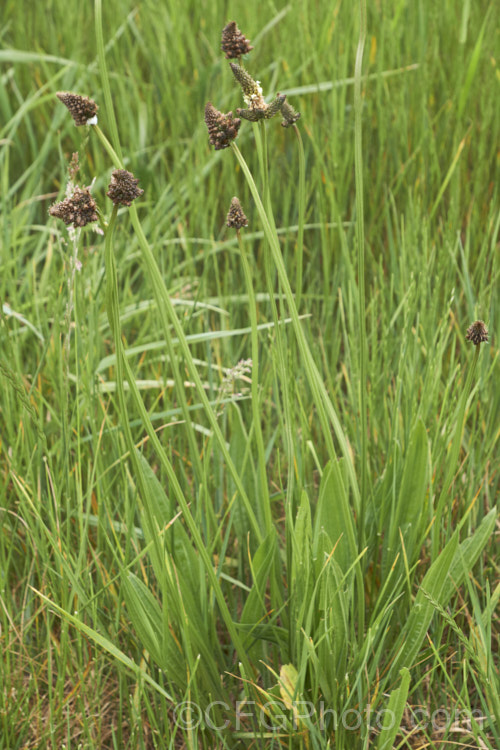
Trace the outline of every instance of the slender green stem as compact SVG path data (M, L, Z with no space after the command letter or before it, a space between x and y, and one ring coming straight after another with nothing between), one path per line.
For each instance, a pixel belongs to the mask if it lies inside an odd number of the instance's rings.
M269 297L276 341L276 346L273 350L273 358L276 380L279 386L283 406L280 410L284 435L288 469L284 508L285 514L285 528L287 559L287 569L291 571L291 559L292 551L291 536L294 514L294 472L295 468L294 457L294 438L292 433L293 415L289 384L288 349L285 338L287 333L280 324L280 318L274 292L275 288L275 271L273 266L272 253L267 252L267 247L264 257L264 265L266 284ZM259 156L262 171L262 177L264 204L273 232L273 237L277 236L270 192L269 169L269 161L267 141L267 126L265 121L261 120L256 127L261 133L260 146L262 152ZM293 648L293 628L288 628L290 654ZM288 597L293 600L293 581L288 580ZM279 303L281 312L281 287L278 279ZM278 600L272 585L271 590L273 601ZM269 237L265 241L269 246Z
M122 158L116 153L111 144L97 124L92 126L93 129L112 161L114 166L119 169L124 169Z
M156 274L152 277L152 281L155 292L155 297L162 321L164 331L167 350L168 360L172 369L175 383L177 396L180 404L186 427L188 440L190 447L190 454L192 458L198 482L203 482L203 470L195 435L188 406L183 379L180 372L179 366L169 331L169 323L162 304L162 296L154 282L157 278ZM121 163L119 158L106 137L98 126L93 126L96 134L115 164L121 168Z
M361 92L363 54L366 36L366 0L360 0L360 31L355 64L354 104L355 114L355 173L356 195L356 223L358 266L358 313L357 330L359 330L359 350L360 354L359 371L360 422L361 440L361 497L358 532L360 549L364 547L365 533L365 520L367 497L367 407L366 401L367 379L367 346L365 296L365 267L364 248L365 244L364 227L363 172L362 131L362 112L363 102Z
M299 158L299 176L298 199L298 223L296 271L296 301L297 309L300 310L303 280L303 254L304 234L305 212L305 157L302 139L299 128L293 123L293 128L298 142Z
M474 376L479 356L480 345L475 347L474 358L469 370L466 382L461 395L457 419L454 420L453 437L450 451L447 461L447 468L444 481L436 505L433 527L432 544L432 554L431 558L433 561L439 556L439 548L441 529L441 521L446 500L454 477L458 469L460 449L466 416L466 408L472 386Z
M208 419L229 471L234 481L246 510L257 541L261 543L263 536L256 515L238 472L231 457L215 413L209 401L189 348L184 331L173 306L158 266L145 236L137 214L136 206L132 204L130 211L132 222L150 277L158 307L162 319L166 343L171 357L171 362L175 363L168 323L169 318L175 331L189 373ZM94 126L97 135L117 166L121 168L121 162L107 139L98 126ZM190 426L190 420L186 419L188 426ZM193 455L198 455L196 450ZM183 404L181 394L180 399Z
M283 400L283 418L288 467L287 495L288 505L292 505L294 482L294 446L291 426L293 422L292 408L289 390L289 370L287 360L287 348L285 340L285 331L280 324L280 317L275 299L275 286L274 271L271 254L266 252L264 260L265 276L275 330L276 342L276 365L279 383ZM264 203L273 231L276 237L276 230L270 193L269 178L269 159L268 155L266 122L262 120L258 123L261 133L262 157L261 161L264 171L262 177L263 185ZM279 286L279 296L281 308L281 290Z
M261 542L263 537L253 508L240 476L231 457L215 413L206 393L201 379L195 364L182 326L178 318L153 254L145 236L137 214L136 208L133 203L130 212L133 226L141 249L143 259L148 269L155 294L160 302L160 309L166 311L174 330L191 379L194 383L197 394L201 402L228 469L232 477L248 515L257 542Z
M102 0L95 0L95 27L97 51L100 72L106 110L113 143L121 165L123 160L119 138L118 130L109 83L109 78L107 70L106 58L103 35L102 16Z
M131 455L136 462L135 448L130 430L123 383L125 378L128 382L132 399L140 415L153 447L168 477L170 487L174 496L182 511L185 521L204 566L222 617L233 645L249 674L252 670L238 633L235 627L216 574L214 564L205 546L197 523L191 512L173 467L157 435L137 387L133 373L127 359L121 337L116 266L112 248L112 236L117 214L115 206L106 234L105 253L107 300L108 315L115 343L117 358L117 385L121 414L122 425ZM142 481L142 472L138 466L137 476L140 485Z
M289 309L293 327L317 410L329 454L333 459L336 455L330 427L331 423L345 459L351 485L355 507L359 509L360 496L352 459L347 440L335 409L329 397L313 357L302 329L299 317L279 246L279 241L275 230L273 230L251 173L245 160L237 146L233 140L231 146L240 165L247 181L263 226L264 233L267 239Z
M254 426L254 433L257 445L260 488L260 506L263 507L267 534L273 526L267 477L264 441L262 432L259 390L260 386L259 379L259 347L257 321L257 308L253 284L252 274L243 237L238 229L237 235L249 302L249 312L251 327L252 363L251 387L253 420Z

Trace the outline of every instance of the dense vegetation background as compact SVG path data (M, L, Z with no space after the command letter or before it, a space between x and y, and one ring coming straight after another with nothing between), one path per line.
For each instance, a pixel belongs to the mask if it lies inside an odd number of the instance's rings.
M171 482L128 388L124 412L117 395L116 347L108 321L103 234L86 227L78 242L78 271L66 227L47 216L50 204L63 199L72 152L80 155L79 185L91 185L105 224L112 210L106 192L113 164L92 129L77 128L54 94L62 89L91 96L99 105L99 127L113 138L92 3L4 0L0 36L0 582L0 748L273 747L401 747L500 746L498 650L498 523L493 509L498 500L500 399L497 335L500 326L498 245L499 39L494 2L368 1L362 88L362 218L356 208L354 71L359 32L357 3L298 0L289 3L106 1L102 10L105 60L124 163L144 188L137 212L262 536L257 535L201 401L174 328L170 329L185 395L184 406L165 344L166 335L137 234L122 211L114 235L121 331L142 398L197 526L253 671L242 669L190 527L179 517L154 554L155 534L178 509ZM232 151L213 152L202 116L207 100L225 112L244 105L220 45L221 28L233 18L255 47L244 63L268 95L283 92L298 111L305 156L305 219L302 294L295 297L312 360L317 366L346 441L325 435L304 357L289 322L273 326L274 316L290 321L250 188ZM285 676L294 695L335 709L383 706L390 693L404 712L397 735L364 725L356 731L290 721L280 734L245 721L235 730L233 705L256 686L282 700ZM276 119L268 123L269 191L286 272L296 292L299 212L299 155L297 138ZM243 239L250 257L260 330L258 383L260 428L251 407L250 371L238 372L238 363L251 358L249 297L237 238L224 222L233 195L238 195L250 222ZM212 700L226 701L232 711L229 729L189 728L176 721L172 707L186 699L204 707ZM411 709L479 711L481 726L411 731ZM368 373L361 379L357 245L361 221L364 229ZM433 617L422 625L418 652L405 664L396 657L416 603ZM260 188L262 177L254 127L243 122L237 142ZM365 512L362 527L349 465L359 479L362 440L367 439ZM466 329L476 318L486 321L491 339L478 352L465 338ZM143 460L145 499L123 425L125 413ZM442 565L456 573L449 592L434 588ZM339 538L345 539L327 576L324 561ZM367 423L362 420L360 392L367 387ZM339 520L339 496L353 518ZM261 431L266 460L256 449ZM428 571L427 596L418 592Z

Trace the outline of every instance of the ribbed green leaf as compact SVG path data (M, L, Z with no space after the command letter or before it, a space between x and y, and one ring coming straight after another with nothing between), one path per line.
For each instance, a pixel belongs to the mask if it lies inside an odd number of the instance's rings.
M265 613L266 609L265 600L266 590L266 586L272 571L273 563L277 548L276 545L276 532L272 531L261 544L254 555L252 562L252 571L254 582L251 590L245 603L240 619L242 624L257 624Z
M413 549L419 524L422 521L429 474L428 439L426 429L423 422L420 418L414 426L411 435L408 450L404 459L404 466L397 506L397 522L394 531L396 537L400 528L404 535L405 547L410 564L413 560Z
M407 668L403 668L400 673L401 675L401 683L398 689L392 691L384 716L381 731L378 738L377 750L392 750L394 741L399 729L407 698L410 681L410 673Z
M327 464L322 477L315 516L313 540L313 550L317 549L320 532L325 531L332 542L332 548L336 545L334 556L343 571L346 572L353 563L358 554L354 522L352 509L349 503L342 476L342 461L332 461Z
M166 651L162 649L162 614L158 602L145 584L133 574L129 572L127 577L122 578L123 593L128 615L136 632L143 646L150 654L155 663L162 669L166 669L168 665L165 660Z
M391 675L393 675L403 667L411 667L417 656L434 613L434 608L431 602L425 596L424 591L428 593L432 598L441 603L443 602L443 592L446 596L447 588L447 579L458 545L458 533L456 532L425 575L400 639L402 647L392 666Z
M465 574L472 569L491 536L494 530L497 517L497 512L496 508L492 508L489 512L482 520L478 527L472 536L464 540L459 546L454 557L450 568L448 580L446 581L442 596L442 607L446 606L450 598L458 586L463 582Z

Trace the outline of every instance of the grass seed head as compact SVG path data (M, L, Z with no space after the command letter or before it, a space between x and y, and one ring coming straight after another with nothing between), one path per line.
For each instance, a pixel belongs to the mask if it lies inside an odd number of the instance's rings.
M249 40L244 36L234 21L230 21L224 28L222 32L221 47L222 50L225 54L226 59L234 59L239 58L251 51L254 47L249 44Z
M231 201L230 207L229 211L227 215L227 221L226 223L228 227L238 230L244 227L248 226L248 219L244 213L239 200L237 197L233 197Z
M77 126L89 124L94 124L94 122L89 122L89 120L97 122L96 114L98 110L98 106L93 100L88 97L83 96L70 92L57 92L56 97L67 107Z
M97 205L88 188L81 189L76 187L71 197L53 205L49 210L49 214L54 217L60 219L67 225L73 225L76 229L98 220L97 209Z
M472 343L477 346L484 342L488 342L488 331L484 322L479 320L471 324L466 333L466 339Z
M133 174L125 170L119 170L112 171L111 181L108 187L107 195L112 201L114 205L121 205L130 206L133 200L142 195L145 191L137 187L139 180L134 178Z
M205 109L205 120L208 130L210 144L214 146L215 150L220 150L230 147L230 142L236 138L241 124L241 120L233 117L232 110L225 115L219 111L213 106L211 102L207 102Z

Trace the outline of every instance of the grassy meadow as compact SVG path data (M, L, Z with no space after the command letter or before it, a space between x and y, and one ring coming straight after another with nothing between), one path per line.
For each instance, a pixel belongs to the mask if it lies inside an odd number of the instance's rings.
M0 750L180 748L344 750L500 748L499 598L500 374L499 32L494 0L397 0L244 2L96 0L92 2L3 0L0 58ZM262 87L267 107L280 91L301 117L281 128L285 110L251 123L242 115L237 138L215 151L203 115L208 101L223 114L249 106L221 48L221 29L233 19L254 47L239 62ZM50 207L70 198L76 186L90 188L99 219L76 229L49 215ZM97 123L77 127L55 92L88 95L98 104ZM114 205L107 195L113 169L132 171L143 192L129 205ZM249 223L238 230L225 225L232 197L237 196ZM476 345L465 334L474 321L485 321L490 340Z

